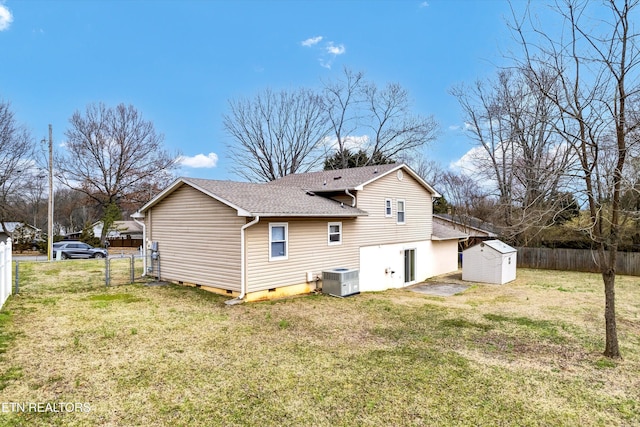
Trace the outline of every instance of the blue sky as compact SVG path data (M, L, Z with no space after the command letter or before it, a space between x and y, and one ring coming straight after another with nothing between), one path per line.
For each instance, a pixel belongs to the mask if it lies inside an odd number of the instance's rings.
M165 137L165 146L171 151L180 151L186 159L179 175L216 179L234 179L224 145L229 141L221 124L229 99L252 96L265 88L282 89L319 86L322 79L339 78L344 66L363 73L380 86L395 81L410 91L416 113L434 116L441 126L441 136L425 150L426 157L447 166L473 147L462 131L462 116L456 100L447 92L453 85L493 75L510 43L505 20L511 15L507 0L349 1L112 1L0 0L0 99L10 102L18 120L29 128L37 141L48 136L48 124L52 124L55 149L61 149L70 115L92 103L103 102L111 107L121 103L134 105Z

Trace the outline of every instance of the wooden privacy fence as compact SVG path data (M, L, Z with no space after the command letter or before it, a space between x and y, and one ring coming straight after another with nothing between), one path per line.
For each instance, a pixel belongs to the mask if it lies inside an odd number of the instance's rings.
M591 272L600 272L597 260L597 254L595 250L539 248L523 247L518 247L517 266L525 268L544 269ZM634 252L619 252L617 257L616 274L640 276L640 253Z
M1 308L11 293L12 281L12 246L11 239L7 239L7 243L0 243L0 308Z
M114 248L137 248L142 246L143 239L125 238L108 238L109 247Z

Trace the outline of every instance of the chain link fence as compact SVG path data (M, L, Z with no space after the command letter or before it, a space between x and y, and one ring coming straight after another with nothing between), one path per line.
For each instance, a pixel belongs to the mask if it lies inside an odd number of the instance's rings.
M75 292L93 290L108 287L147 282L160 279L160 261L134 254L129 255L113 256L102 259L88 259L49 261L37 261L14 259L14 281L13 288L14 294L39 294L52 292L71 291Z

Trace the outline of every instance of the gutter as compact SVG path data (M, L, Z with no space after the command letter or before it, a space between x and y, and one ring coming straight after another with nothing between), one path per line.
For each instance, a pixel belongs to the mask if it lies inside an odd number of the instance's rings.
M130 215L134 222L142 227L143 235L142 253L143 257L143 277L147 275L147 268L146 245L146 230L145 223L138 221L146 216L138 211Z
M356 207L356 197L352 194L350 193L348 189L345 189L345 194L351 197L352 197L353 201L351 205L351 207Z
M240 295L236 298L229 300L225 301L225 305L234 305L242 303L244 298L246 294L246 290L245 257L245 230L250 227L258 223L261 217L257 216L252 221L246 224L241 227L241 287L241 291Z

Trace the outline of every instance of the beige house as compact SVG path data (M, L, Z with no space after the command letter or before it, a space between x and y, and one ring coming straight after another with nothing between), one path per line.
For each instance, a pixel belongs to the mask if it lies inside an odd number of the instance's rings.
M106 237L109 239L119 238L142 239L142 229L140 225L134 221L128 221L120 220L118 221L114 221L109 230ZM99 237L101 236L103 228L103 221L98 221L92 224L94 236Z
M321 286L322 272L337 267L359 270L360 291L375 291L412 285L429 277L457 269L457 240L465 236L459 232L443 231L434 234L432 220L432 199L440 195L405 164L393 164L291 175L269 183L249 183L186 178L180 178L144 206L133 217L144 220L145 248L158 247L162 279L201 287L214 292L229 294L238 300L251 301L311 292Z

